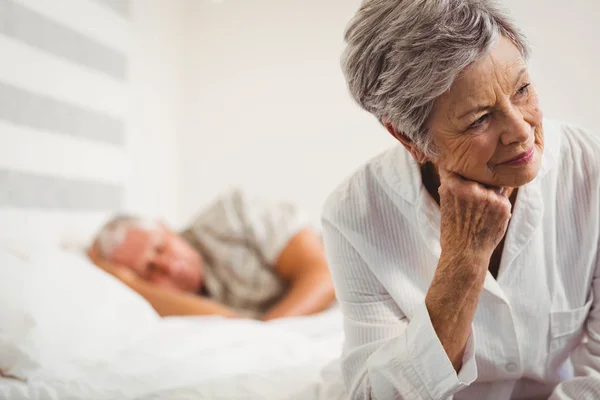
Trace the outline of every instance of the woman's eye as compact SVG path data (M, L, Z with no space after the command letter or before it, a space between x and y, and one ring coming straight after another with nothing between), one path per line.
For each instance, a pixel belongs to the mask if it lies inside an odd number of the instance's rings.
M470 125L469 128L475 128L481 125L488 119L490 114L485 114Z
M528 93L530 84L528 83L521 87L517 92L518 95L524 95Z

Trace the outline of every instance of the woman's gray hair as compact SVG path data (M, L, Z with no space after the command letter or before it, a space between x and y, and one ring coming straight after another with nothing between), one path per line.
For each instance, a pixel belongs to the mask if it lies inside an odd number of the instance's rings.
M146 219L130 215L118 215L113 217L103 225L97 234L95 240L98 246L99 256L105 260L110 260L115 249L122 244L129 229L141 229L150 231L160 229L160 224L154 220Z
M426 122L432 110L435 99L448 90L461 71L487 53L503 35L513 42L527 61L530 51L525 36L512 22L506 9L494 0L365 0L348 27L345 36L347 47L342 58L342 66L351 94L361 107L373 114L382 122L388 122L408 137L427 154L435 154L426 127Z

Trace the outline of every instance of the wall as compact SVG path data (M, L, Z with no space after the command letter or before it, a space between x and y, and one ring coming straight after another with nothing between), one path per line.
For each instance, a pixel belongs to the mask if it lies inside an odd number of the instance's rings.
M125 182L124 208L153 216L162 216L174 226L179 226L222 191L236 184L268 197L290 199L309 209L317 218L322 202L334 186L363 162L394 143L373 118L361 110L349 99L339 66L343 29L359 5L360 0L296 1L262 0L224 0L218 3L205 0L133 0L125 19L120 11L108 8L105 0L58 0L50 5L44 0L11 0L71 29L127 55L128 68L126 88L82 65L68 65L62 58L19 44L15 38L2 38L0 46L9 61L0 65L0 81L17 83L28 89L117 116L128 115L124 146L78 140L79 138L5 124L0 127L0 168L116 183ZM532 67L547 115L575 122L593 128L598 106L596 94L600 92L600 76L594 72L600 61L596 38L600 37L600 2L576 0L566 3L555 0L506 0L534 44ZM77 232L81 226L86 234L105 216L105 212L79 213L33 209L26 211L4 207L0 212L1 234L17 232L21 236L43 231Z
M112 210L120 208L124 203L129 162L126 145L127 125L129 18L128 2L110 3L100 0L56 0L51 3L41 0L0 0L0 116L0 236L31 240L57 236L75 232L89 232Z
M600 76L597 72L600 65L600 46L598 42L600 35L600 2L593 0L572 0L567 2L556 0L505 0L533 45L533 56L531 64L531 70L547 117L559 119L582 125L595 130L600 134L600 128L596 123L600 105L598 98L600 91Z
M318 215L322 202L337 183L367 159L393 143L379 125L349 100L339 67L339 56L343 48L342 34L346 24L360 4L359 0L314 0L292 1L268 0L224 0L219 2L187 1L189 50L186 74L186 120L182 140L181 211L184 216L189 216L219 192L232 185L240 185L270 197L292 199ZM575 0L568 2L556 0L506 0L536 48L532 67L547 115L594 127L598 104L596 94L600 92L600 75L594 73L600 61L596 39L600 36L600 3L592 0Z
M178 160L180 127L183 120L184 65L187 52L184 26L186 5L184 1L142 0L55 0L0 0L0 49L4 57L0 67L0 232L0 238L49 239L85 242L109 214L121 209L152 216L161 216L175 225L180 221L179 193L181 186Z
M339 65L339 56L343 47L342 32L359 2L352 0L314 0L292 1L268 0L226 0L215 4L207 1L187 3L190 29L188 37L193 38L187 72L186 126L182 144L182 212L190 216L220 192L235 184L270 198L292 200L309 209L317 219L322 203L333 187L361 163L393 142L373 118L357 109L348 96Z
M161 217L173 225L177 225L181 222L180 203L181 175L179 159L179 137L184 119L184 67L188 51L184 25L186 9L186 1L142 0L132 0L132 39L130 61L130 106L128 138L128 146L132 167L128 182L126 209L145 215Z

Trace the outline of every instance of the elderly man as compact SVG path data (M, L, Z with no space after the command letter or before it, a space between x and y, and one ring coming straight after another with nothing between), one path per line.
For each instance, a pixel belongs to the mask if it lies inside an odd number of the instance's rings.
M95 239L88 253L95 263L120 279L148 300L160 315L213 315L250 317L265 320L316 313L326 308L334 299L333 288L320 238L294 206L284 203L269 205L259 200L250 198L240 191L235 191L222 197L198 217L189 227L179 234L171 231L162 224L129 216L118 216L106 223Z

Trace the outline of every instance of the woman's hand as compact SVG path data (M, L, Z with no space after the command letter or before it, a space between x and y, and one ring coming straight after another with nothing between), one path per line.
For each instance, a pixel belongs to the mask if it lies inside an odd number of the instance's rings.
M507 229L511 213L511 203L502 190L490 189L476 182L468 181L453 173L439 169L441 184L439 188L441 217L441 245L442 251L438 266L425 300L433 327L457 373L462 367L465 347L471 331L471 325L482 289L492 253L501 241Z
M490 257L505 235L511 215L511 204L503 189L490 189L476 182L466 180L458 175L440 168L439 172L441 184L439 188L441 219L441 247L443 256L459 257L477 264L481 263L481 267L487 270Z

